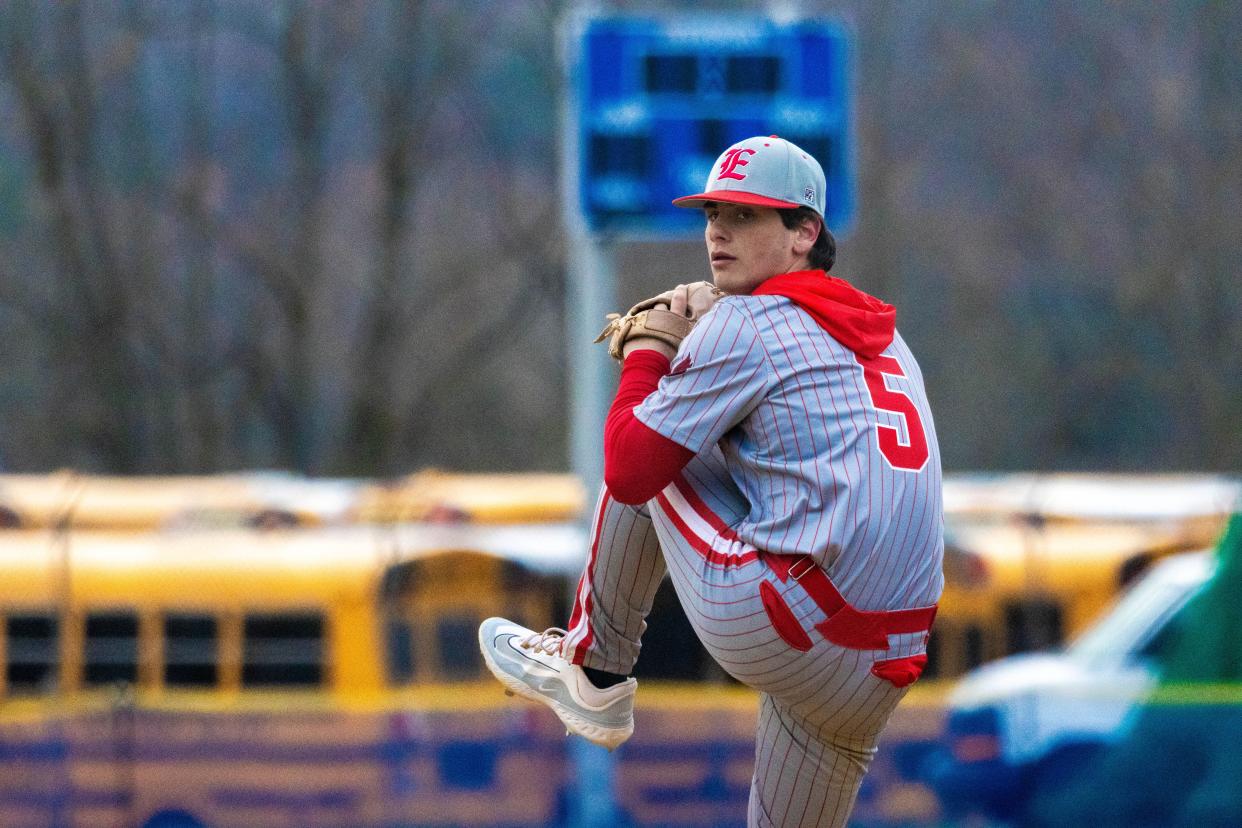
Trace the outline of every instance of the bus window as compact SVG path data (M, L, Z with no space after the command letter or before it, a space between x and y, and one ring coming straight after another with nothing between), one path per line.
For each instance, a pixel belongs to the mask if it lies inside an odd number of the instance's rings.
M386 569L379 592L384 621L388 679L396 685L430 681L456 681L480 678L484 672L477 642L478 624L489 615L503 615L533 629L543 629L552 624L558 596L568 594L568 587L560 577L533 572L513 562L482 553L455 551L396 564Z
M302 686L317 686L323 681L324 625L322 615L314 613L266 613L248 615L244 618L242 680L243 687Z
M1005 630L1000 623L985 617L953 617L947 612L944 617L938 617L930 635L927 647L928 662L922 676L927 679L954 678L988 661L1005 654Z
M54 614L8 614L4 627L7 662L5 673L7 692L12 695L52 692L55 686L59 659L59 622Z
M85 686L98 686L118 682L136 682L138 666L138 618L135 612L102 612L87 614L85 623L84 682Z
M204 614L178 614L170 613L164 617L164 647L165 659L163 677L164 685L170 687L214 687L218 678L218 641L219 635L217 618Z
M0 529L17 529L22 528L22 520L19 514L11 508L0 504Z
M389 673L389 682L397 684L406 684L414 681L416 665L414 655L414 631L411 624L404 619L390 613L385 619L387 664Z
M1006 603L1003 608L1005 626L1007 637L1007 653L1013 653L1052 649L1059 645L1065 636L1061 605L1053 597L1032 597Z
M454 681L472 679L481 675L482 661L478 645L478 627L482 619L475 615L445 615L436 622L436 647L444 679Z
M963 667L958 673L964 673L977 667L988 659L986 638L983 628L978 624L971 623L964 626L963 635Z

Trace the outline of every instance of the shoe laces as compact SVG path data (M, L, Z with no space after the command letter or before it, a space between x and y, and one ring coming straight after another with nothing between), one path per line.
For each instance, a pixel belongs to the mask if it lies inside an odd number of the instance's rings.
M566 630L560 628L552 627L540 633L534 633L521 640L520 644L524 648L554 656L561 656L565 638L568 634Z

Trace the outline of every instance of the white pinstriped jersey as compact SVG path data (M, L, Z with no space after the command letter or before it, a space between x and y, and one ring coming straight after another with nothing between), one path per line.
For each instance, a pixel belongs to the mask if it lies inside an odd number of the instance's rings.
M940 456L919 366L898 334L878 358L859 357L784 295L726 296L700 320L673 359L673 371L634 412L645 425L698 454L718 443L733 483L750 509L732 528L742 541L767 552L810 554L818 560L847 600L862 610L882 610L932 605L942 590L943 533ZM731 493L703 492L706 499L728 502Z

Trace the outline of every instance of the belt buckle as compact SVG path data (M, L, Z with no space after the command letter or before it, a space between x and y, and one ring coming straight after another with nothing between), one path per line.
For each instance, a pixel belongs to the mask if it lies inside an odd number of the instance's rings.
M801 578L816 567L814 560L809 556L804 555L790 565L788 572L789 576L796 582L800 582ZM795 571L801 564L806 564L800 571Z

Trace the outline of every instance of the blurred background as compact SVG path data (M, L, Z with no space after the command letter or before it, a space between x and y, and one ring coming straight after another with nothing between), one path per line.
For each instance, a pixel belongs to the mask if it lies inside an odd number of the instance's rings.
M78 469L130 474L278 467L319 475L389 475L433 464L474 471L566 468L565 252L559 218L556 126L562 83L554 32L569 2L10 2L0 8L0 353L0 463L12 470ZM902 332L921 358L949 469L1232 470L1241 462L1242 381L1234 351L1242 336L1242 287L1231 271L1242 254L1236 218L1242 206L1242 124L1238 66L1242 12L1234 3L797 3L799 13L828 15L847 24L854 40L857 215L834 272L898 306ZM626 306L649 286L706 276L701 242L626 245L618 268ZM681 6L615 3L606 7L656 13ZM763 12L761 4L717 4L718 8Z
M946 466L947 583L927 672L895 719L855 812L856 825L1242 824L1242 768L1226 747L1242 737L1242 622L1235 615L1239 534L1221 535L1239 500L1242 288L1233 272L1242 257L1242 7L1232 3L754 2L182 2L8 0L0 6L0 532L0 825L741 825L753 746L754 698L722 675L698 648L670 590L661 590L640 668L639 736L608 763L577 753L542 712L507 702L481 675L473 637L479 618L503 613L536 627L562 622L586 543L581 518L589 487L571 471L571 389L583 361L603 357L586 342L571 341L574 237L564 223L560 118L575 83L559 33L571 13L656 18L692 10L827 21L848 39L854 216L838 233L837 275L890 302L924 372ZM618 306L708 273L701 240L614 240ZM1164 756L1162 792L1143 797L1136 756ZM1096 798L1052 795L1093 767Z

